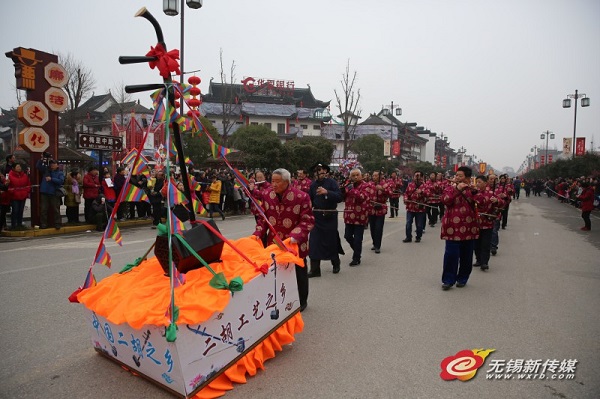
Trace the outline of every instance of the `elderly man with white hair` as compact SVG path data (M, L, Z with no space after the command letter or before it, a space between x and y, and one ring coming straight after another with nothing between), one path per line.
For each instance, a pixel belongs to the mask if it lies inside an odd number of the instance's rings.
M271 186L262 192L262 206L267 217L281 239L291 238L291 241L297 243L299 248L299 257L304 259L304 266L296 265L296 270L301 312L306 308L308 295L308 274L306 266L306 257L308 253L308 242L309 234L315 223L309 194L291 186L291 176L288 170L280 168L272 172ZM274 232L269 229L265 220L259 216L254 234L261 239L266 235L266 245L273 244Z

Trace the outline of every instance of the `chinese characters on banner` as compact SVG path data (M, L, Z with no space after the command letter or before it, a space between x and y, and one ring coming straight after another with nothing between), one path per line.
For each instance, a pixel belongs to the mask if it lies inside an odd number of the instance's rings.
M563 155L567 156L571 154L572 154L572 138L563 138Z
M585 142L586 138L584 137L579 137L577 138L576 139L576 146L575 148L576 152L576 156L581 156L585 154Z
M401 152L400 142L399 141L395 141L393 144L393 148L392 153L394 156L399 156Z

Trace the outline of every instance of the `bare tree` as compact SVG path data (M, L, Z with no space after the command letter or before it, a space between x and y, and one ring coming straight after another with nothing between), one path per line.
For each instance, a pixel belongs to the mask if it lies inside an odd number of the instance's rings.
M342 92L341 91L342 96L338 95L337 90L334 90L338 109L343 122L343 158L347 158L348 148L348 144L351 134L353 134L356 128L356 124L360 115L360 110L358 110L358 106L360 98L360 89L355 90L354 86L356 82L357 73L355 70L351 76L350 71L350 64L348 59L345 73L343 74L341 82Z
M126 112L131 105L130 103L133 101L133 96L125 91L125 84L121 81L120 83L114 86L112 90L109 91L115 100L121 119L120 123L123 124L124 116Z
M223 50L221 47L220 52L220 76L222 88L223 88L221 100L222 110L222 120L223 132L222 141L223 145L227 145L227 139L230 131L235 124L235 120L230 118L234 115L232 111L236 105L234 99L235 93L233 89L234 87L235 71L235 61L232 61L229 76L229 82L227 82L227 75L225 74L223 58Z
M58 53L59 62L65 69L69 77L67 84L63 87L68 96L69 102L68 108L66 112L63 116L65 124L62 127L65 137L67 145L72 146L76 143L76 122L84 116L78 115L77 111L83 100L91 95L96 84L92 71L88 68L80 61L75 59L71 52L65 55Z

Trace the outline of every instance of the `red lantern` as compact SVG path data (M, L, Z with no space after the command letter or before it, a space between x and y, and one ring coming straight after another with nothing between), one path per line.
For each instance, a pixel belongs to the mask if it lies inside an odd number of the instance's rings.
M188 78L188 83L193 86L196 86L200 84L201 83L201 79L197 76L192 76Z

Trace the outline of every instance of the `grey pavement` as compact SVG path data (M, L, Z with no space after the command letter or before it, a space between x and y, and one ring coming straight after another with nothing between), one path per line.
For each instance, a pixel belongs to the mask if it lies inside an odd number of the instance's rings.
M266 368L224 396L230 398L596 398L600 397L600 317L600 218L594 214L592 232L581 232L580 211L545 197L522 198L512 203L507 230L502 230L499 254L491 259L488 273L475 268L466 287L440 290L444 244L437 229L428 227L421 243L403 243L405 218L386 219L381 255L369 251L371 240L366 232L361 266L350 268L348 244L339 275L332 274L329 262L322 262L323 277L310 280L309 306L302 315L306 326L295 342L264 364ZM81 283L101 234L92 233L31 239L0 239L0 291L3 364L0 368L0 397L13 398L115 398L171 398L170 394L99 356L93 351L80 306L68 303L66 297ZM574 380L487 380L486 375L492 361L577 359ZM462 350L475 348L494 349L472 381L445 381L440 378L440 361ZM98 279L110 275L148 249L155 233L146 226L122 230L124 247L109 246L114 265L112 270L96 265ZM228 238L238 238L252 233L252 217L233 217L217 224Z

